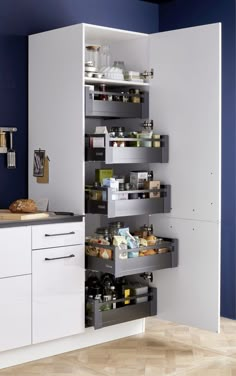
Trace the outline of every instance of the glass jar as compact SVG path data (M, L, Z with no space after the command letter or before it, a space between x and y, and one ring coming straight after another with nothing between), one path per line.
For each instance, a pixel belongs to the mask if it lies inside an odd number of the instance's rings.
M87 47L86 45L85 62L86 64L90 64L91 66L96 68L96 71L98 71L100 67L100 47L102 46L94 45L88 45Z
M100 67L101 72L105 70L105 69L110 67L110 57L111 59L110 52L110 47L107 45L102 45L100 49Z

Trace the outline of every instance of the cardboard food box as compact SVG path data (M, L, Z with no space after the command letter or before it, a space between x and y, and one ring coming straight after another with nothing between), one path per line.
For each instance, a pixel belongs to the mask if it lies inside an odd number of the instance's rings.
M144 189L160 189L160 181L147 181L145 182L144 183ZM156 198L160 197L160 192L157 192L153 191L155 192L150 192L149 194L149 198Z
M112 178L113 176L113 169L96 169L95 172L95 180L97 183L102 184L103 180L104 179L108 178Z
M144 187L144 182L148 180L148 171L131 171L130 174L130 183L134 188L135 189L143 189Z

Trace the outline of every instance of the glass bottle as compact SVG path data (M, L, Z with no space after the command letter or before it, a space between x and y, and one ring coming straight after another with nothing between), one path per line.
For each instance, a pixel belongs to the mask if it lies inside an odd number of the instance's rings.
M110 290L111 288L112 302L113 300L112 305L112 309L116 309L116 301L117 297L115 289L115 286L111 286Z

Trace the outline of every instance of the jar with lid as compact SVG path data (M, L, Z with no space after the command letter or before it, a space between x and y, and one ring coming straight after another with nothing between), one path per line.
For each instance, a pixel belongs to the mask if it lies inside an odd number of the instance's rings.
M88 64L90 64L90 66L95 68L96 71L98 71L100 67L100 45L87 45L86 48L85 59L85 63L88 67Z
M6 147L6 132L0 131L0 147Z

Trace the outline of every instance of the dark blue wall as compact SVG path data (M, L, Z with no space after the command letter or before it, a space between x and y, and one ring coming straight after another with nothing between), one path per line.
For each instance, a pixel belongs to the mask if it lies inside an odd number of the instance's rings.
M235 183L236 179L235 160L236 153L235 149L235 52L235 0L206 0L202 1L196 0L176 0L172 3L160 5L159 12L159 23L160 31L182 28L217 22L222 22L222 127L222 246L221 301L221 315L231 318L236 318L236 267L235 232L235 202L236 188Z
M27 100L27 35L82 22L136 31L149 33L158 31L158 5L150 4L135 0L121 0L117 1L105 0L9 0L0 0L0 126L9 125L17 126L18 130L15 139L15 148L17 152L17 170L6 170L6 155L0 155L0 208L8 206L10 202L17 198L27 197Z

